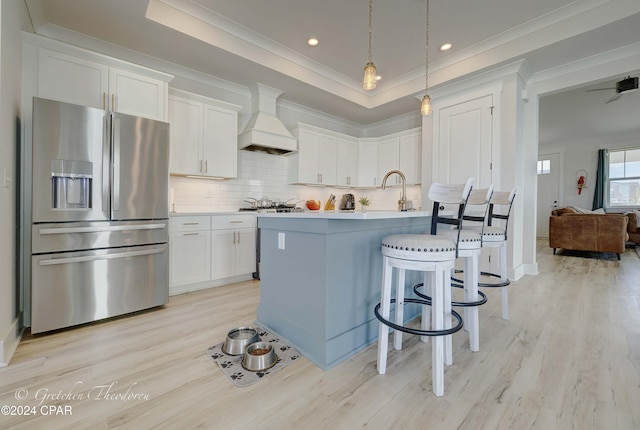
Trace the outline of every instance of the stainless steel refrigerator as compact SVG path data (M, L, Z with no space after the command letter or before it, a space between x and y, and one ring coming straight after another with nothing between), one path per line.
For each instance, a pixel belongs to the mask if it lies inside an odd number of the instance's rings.
M168 302L168 233L169 123L49 100L34 98L33 109L32 189L31 202L31 333L38 333L89 322L162 305Z

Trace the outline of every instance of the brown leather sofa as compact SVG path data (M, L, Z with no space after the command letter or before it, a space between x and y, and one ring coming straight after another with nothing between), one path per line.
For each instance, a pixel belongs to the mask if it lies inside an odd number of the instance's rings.
M625 243L629 237L627 231L629 217L625 214L618 213L602 214L587 214L577 213L571 208L562 208L553 211L549 221L549 246L553 248L554 255L557 248L569 250L604 252L612 252L617 254L618 260L625 249Z
M628 228L627 230L630 242L635 242L636 246L640 245L640 228L638 216L639 211L633 211L635 212L630 212L626 214L629 220L628 223Z

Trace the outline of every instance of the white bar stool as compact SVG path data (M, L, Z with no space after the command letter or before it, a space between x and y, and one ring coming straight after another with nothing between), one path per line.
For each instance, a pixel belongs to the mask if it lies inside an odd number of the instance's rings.
M479 259L482 249L482 230L478 231L476 228L463 226L461 222L456 224L446 217L433 217L431 231L437 231L438 235L453 237L459 234L458 257L463 259L465 277L463 281L452 277L453 280L464 285L452 284L453 287L464 287L464 301L451 301L451 305L465 308L464 316L465 326L469 333L469 340L470 350L475 352L479 351L479 312L478 307L486 303L487 299L486 295L478 290L480 270L479 265ZM486 189L472 190L464 214L459 215L464 221L472 221L480 223L480 230L484 225L490 199L493 193L493 185ZM445 339L445 364L452 364L452 352L451 337ZM414 287L414 292L417 296L426 300L430 300L430 293L428 289L423 293L418 289L423 285L419 284ZM457 228L445 230L437 227L437 224L452 224ZM474 214L468 214L471 208L475 209Z
M385 237L382 241L383 263L381 301L373 311L380 322L379 327L377 367L379 374L386 373L389 327L394 329L394 349L402 349L402 332L424 336L435 337L432 346L432 377L433 391L436 396L444 396L444 338L451 338L451 335L462 328L463 324L462 318L450 306L451 271L455 265L459 235L451 236L444 236L425 234L402 234ZM460 223L472 186L472 177L465 184L459 185L433 184L430 188L428 197L435 202L433 207L438 207L442 204L459 204ZM424 271L424 283L430 287L433 296L430 302L420 299L404 299L405 270ZM423 317L421 330L403 326L403 303L417 303L433 309L430 316L431 322ZM393 268L397 268L396 299L391 298ZM391 303L395 303L395 323L389 320ZM451 328L451 316L457 320L457 324Z
M507 276L507 255L506 251L508 222L514 200L517 193L517 186L508 192L494 192L490 202L487 223L483 231L482 247L498 247L500 254L499 259L500 273L481 272L481 275L489 277L498 278L501 282L480 282L479 287L492 287L501 288L502 316L503 320L508 320L508 292L507 288L510 282ZM501 206L507 213L499 214L495 213L495 206ZM493 220L504 220L503 226L495 226Z

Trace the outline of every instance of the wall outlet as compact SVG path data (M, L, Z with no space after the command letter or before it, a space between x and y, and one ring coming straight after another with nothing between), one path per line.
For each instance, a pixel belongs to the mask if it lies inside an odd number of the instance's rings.
M283 232L279 232L278 235L278 249L280 250L284 250L285 248L285 233Z

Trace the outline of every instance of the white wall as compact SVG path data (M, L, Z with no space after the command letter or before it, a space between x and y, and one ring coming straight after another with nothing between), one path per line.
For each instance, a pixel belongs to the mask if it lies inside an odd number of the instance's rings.
M0 238L0 310L0 366L7 365L19 341L20 333L19 326L16 259L17 228L16 215L18 184L16 179L19 175L16 165L16 156L19 146L19 131L21 87L21 49L20 30L24 9L24 2L17 0L3 0L0 4Z

